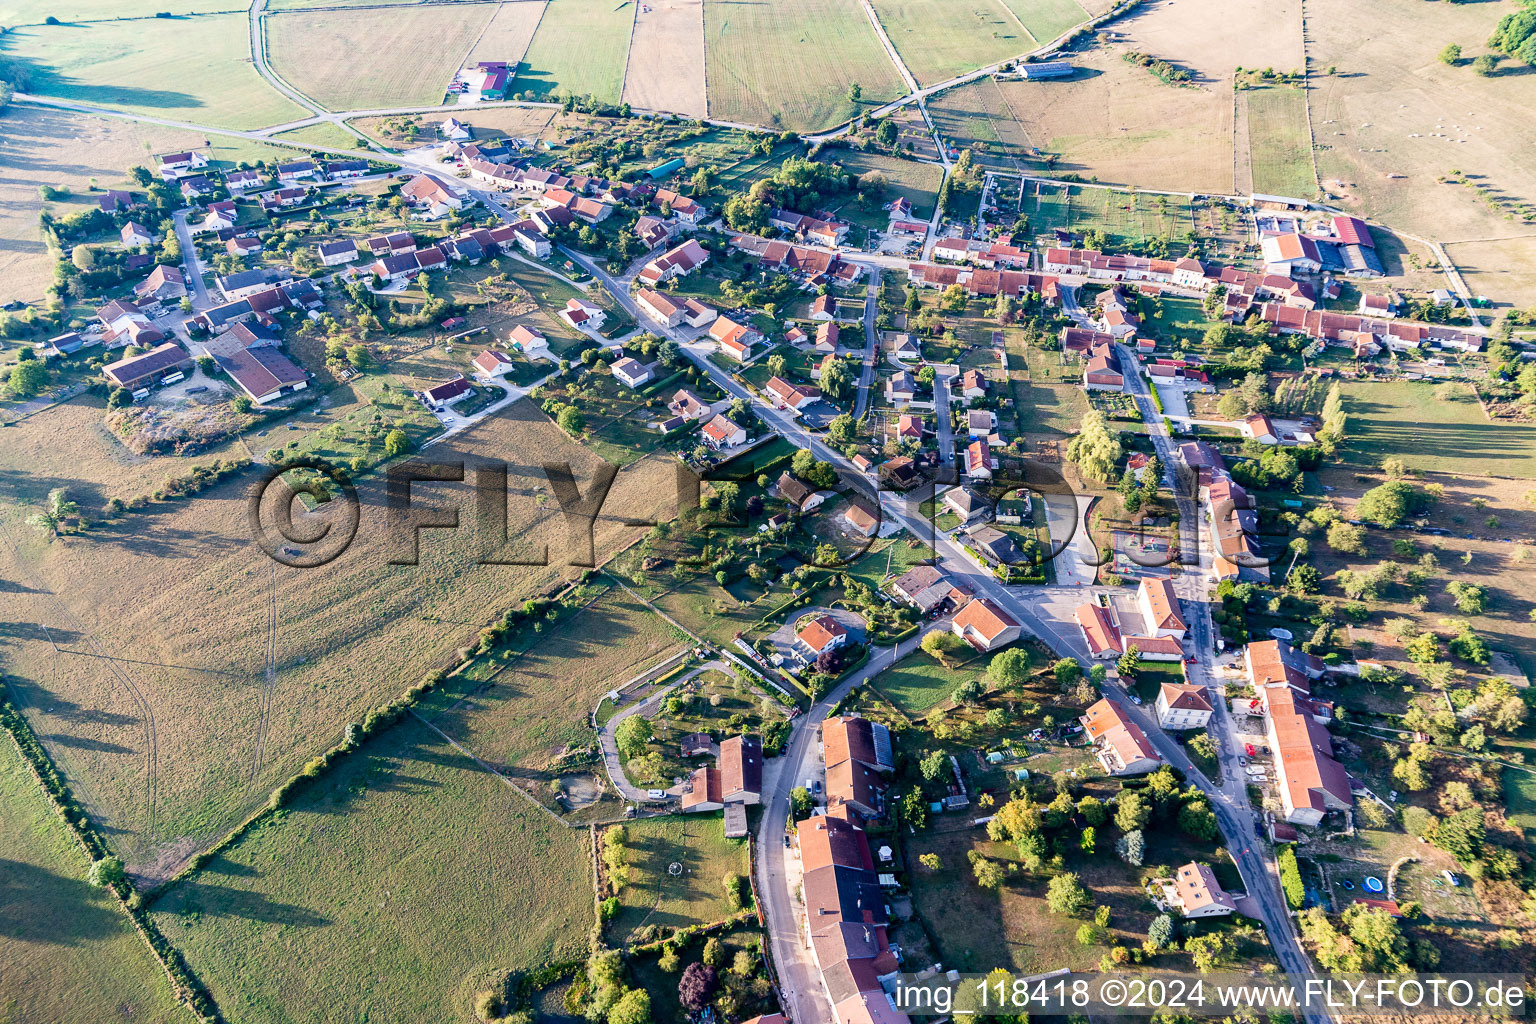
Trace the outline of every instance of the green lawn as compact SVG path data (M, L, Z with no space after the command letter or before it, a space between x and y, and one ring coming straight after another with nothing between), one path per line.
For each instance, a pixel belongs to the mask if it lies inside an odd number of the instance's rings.
M1016 408L1022 432L1073 435L1079 430L1082 417L1089 407L1085 394L1080 387L1068 384L1058 385L1043 385L1026 381L1014 381ZM1056 359L1055 353L1031 354L1031 358Z
M443 1021L467 1019L473 994L500 970L530 969L584 953L592 916L591 873L586 832L558 825L415 719L407 719L350 757L199 873L169 889L154 907L157 921L209 987L227 1018L244 1022L400 1020Z
M675 929L722 920L731 914L722 879L729 874L745 876L748 870L746 841L724 838L722 814L717 812L646 819L625 823L631 882L620 892L621 910L604 930L612 943L634 941L636 929L649 925ZM679 865L677 874L671 872L671 865Z
M968 681L985 678L990 656L976 652L967 645L950 655L948 665L942 664L923 651L917 651L872 679L872 686L908 715L920 715L936 705L949 699L956 687Z
M1521 830L1528 844L1536 842L1536 776L1527 771L1505 768L1502 774L1504 800L1506 815L1511 825Z
M1015 14L1039 45L1045 45L1076 25L1089 20L1089 13L1075 0L1001 0Z
M181 1013L159 966L113 898L86 883L88 860L58 818L7 735L0 738L0 903L0 977L5 978L0 998L0 1019L9 1022L141 1020L176 1020Z
M1489 422L1467 385L1434 385L1412 382L1359 382L1343 384L1348 418L1346 457L1356 464L1376 467L1387 457L1401 458L1411 469L1526 478L1536 477L1536 425Z
M1249 147L1254 191L1262 193L1303 198L1312 197L1317 191L1311 156L1311 141L1307 123L1306 96L1302 90L1285 86L1269 86L1243 91L1248 107Z
M262 80L250 63L246 14L241 13L135 21L130 32L123 25L107 22L27 28L8 34L7 56L34 65L28 90L32 93L172 119L230 128L255 128L301 118L305 112Z
M552 0L546 9L508 94L521 93L532 99L548 99L556 95L595 96L599 101L616 103L620 100L637 4L612 0Z
M848 171L861 175L875 170L886 178L888 186L879 196L881 205L898 196L904 196L913 203L912 219L924 221L931 217L938 190L942 182L942 168L933 164L895 158L877 153L868 153L851 150L833 150L825 158L842 165ZM878 226L883 228L889 219L888 214L877 206L872 216L878 214Z

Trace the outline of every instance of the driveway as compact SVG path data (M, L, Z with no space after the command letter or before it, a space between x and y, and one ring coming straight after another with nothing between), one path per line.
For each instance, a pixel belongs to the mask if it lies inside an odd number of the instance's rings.
M1052 550L1061 549L1053 561L1057 584L1067 586L1090 586L1096 582L1098 551L1085 524L1092 497L1084 495L1048 494L1035 496L1042 499L1046 509Z
M696 667L662 688L653 691L642 701L620 709L598 730L599 743L608 777L622 798L633 803L644 803L652 800L645 791L630 784L623 770L623 762L616 743L616 730L623 721L637 713L648 719L655 714L662 700L674 689L708 670L713 670L736 676L735 668L722 661L710 661ZM678 797L684 784L673 785L667 792L669 797Z
M771 634L768 639L775 651L788 662L794 663L796 658L793 649L797 624L808 618L823 614L830 615L848 630L851 642L863 642L867 629L865 619L860 615L849 610L823 607L811 607L795 615Z

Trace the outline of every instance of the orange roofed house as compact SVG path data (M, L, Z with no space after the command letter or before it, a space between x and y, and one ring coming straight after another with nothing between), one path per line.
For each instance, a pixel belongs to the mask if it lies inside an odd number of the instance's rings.
M1324 723L1332 717L1331 704L1310 697L1311 680L1324 674L1321 660L1296 650L1283 641L1271 640L1247 645L1244 666L1266 719L1266 734L1275 757L1279 793L1286 822L1316 827L1328 811L1349 809L1352 805L1351 783L1346 770L1334 756L1331 737Z
M952 629L955 634L981 651L991 651L1013 642L1019 638L1022 632L1022 626L995 604L984 598L974 598L957 613L952 622Z
M1080 720L1090 740L1096 746L1095 754L1106 773L1115 776L1142 774L1154 770L1162 762L1160 757L1143 732L1119 704L1105 697L1090 706Z

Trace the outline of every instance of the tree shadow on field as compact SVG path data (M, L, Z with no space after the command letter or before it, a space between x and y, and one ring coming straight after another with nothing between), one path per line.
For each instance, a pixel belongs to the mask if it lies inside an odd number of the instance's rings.
M115 910L101 902L99 892L82 879L70 877L30 864L0 857L0 937L27 943L71 946L107 938L120 933L122 924Z
M331 920L307 908L275 901L255 892L195 881L183 882L179 889L178 912L182 914L199 914L211 917L241 918L245 920L303 927L318 927L331 924ZM259 878L261 874L253 869L246 876Z
M43 686L34 678L11 675L10 680L13 684L23 684L29 692L26 696L25 705L70 724L87 724L119 727L136 726L141 721L137 716L124 715L84 706L56 694Z
M138 512L118 522L97 525L79 537L99 544L118 547L133 555L147 558L168 559L202 558L223 555L249 548L251 541L248 536L217 533L212 531L162 526L153 523L153 516Z
M59 487L68 490L70 498L87 510L100 508L104 502L100 487L92 483L73 479L46 476L9 469L0 469L0 499L21 504L38 504L44 501L49 491Z
M69 644L79 640L81 634L72 630L55 627L46 627L39 623L12 621L0 621L0 645L15 642L51 642L55 644Z
M102 753L125 754L136 754L136 750L121 745L84 737L61 733L50 733L47 738L49 743L60 746L81 750Z

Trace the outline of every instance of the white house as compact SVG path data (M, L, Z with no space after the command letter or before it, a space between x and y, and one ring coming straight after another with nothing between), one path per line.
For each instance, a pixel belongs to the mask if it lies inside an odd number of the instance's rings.
M1212 715L1213 708L1202 687L1187 683L1165 683L1161 685L1155 704L1159 724L1163 729L1179 731L1204 728Z
M611 367L611 371L614 377L632 389L638 388L647 382L653 377L649 369L634 359L625 357L613 363Z
M1163 890L1167 903L1181 910L1185 918L1205 918L1232 915L1237 909L1234 899L1221 888L1212 871L1207 865L1192 862L1179 868L1175 878L1164 882Z

